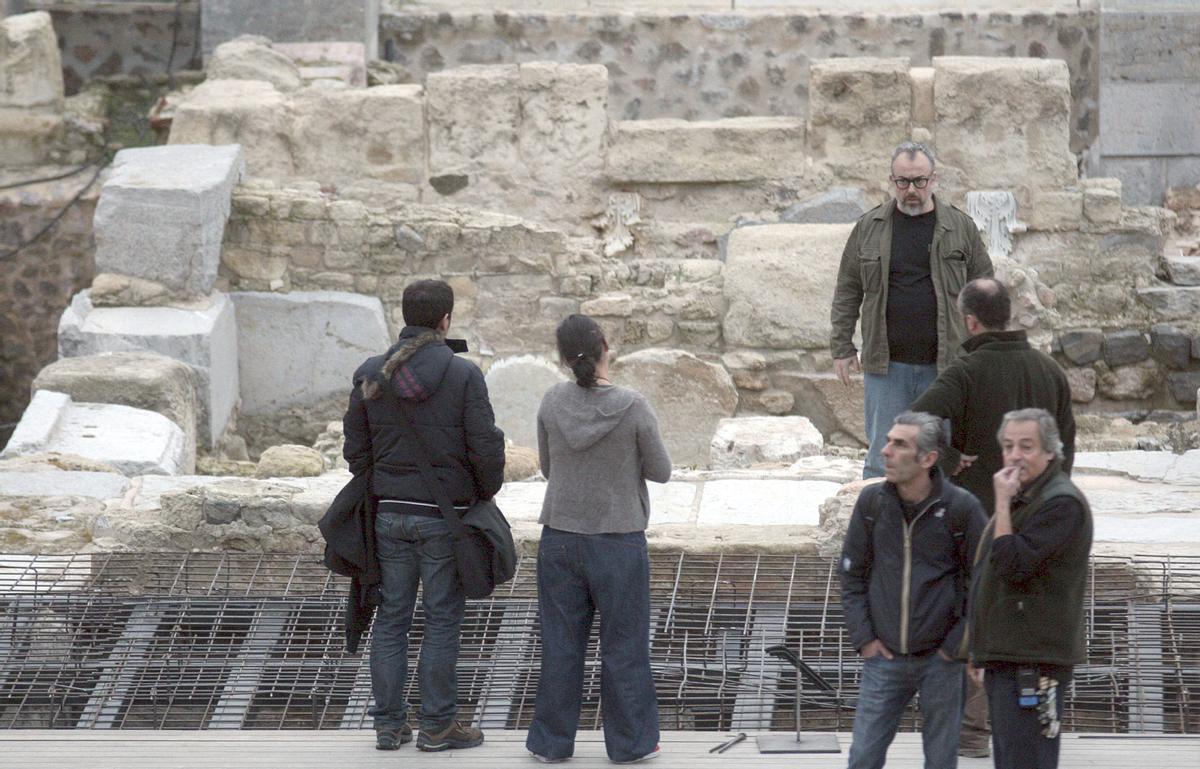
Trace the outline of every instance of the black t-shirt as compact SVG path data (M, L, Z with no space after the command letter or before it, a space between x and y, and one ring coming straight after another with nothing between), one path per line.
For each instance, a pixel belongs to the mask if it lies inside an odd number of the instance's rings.
M917 216L908 216L898 210L894 212L886 314L889 360L912 364L933 364L937 362L938 341L937 334L937 304L931 276L931 249L936 218L934 210Z

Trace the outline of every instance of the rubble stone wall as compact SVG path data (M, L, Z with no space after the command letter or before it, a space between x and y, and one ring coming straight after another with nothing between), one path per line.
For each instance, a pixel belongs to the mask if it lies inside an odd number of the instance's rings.
M429 74L470 64L498 64L545 60L606 66L610 74L609 113L614 120L673 118L700 120L758 115L805 115L810 102L809 69L812 60L841 56L910 57L914 66L929 66L933 57L960 55L1065 59L1071 71L1071 149L1077 154L1093 142L1098 127L1096 118L1099 20L1096 10L1068 12L1011 11L871 14L867 13L787 13L743 10L736 13L544 13L540 12L450 13L401 9L383 12L380 23L380 56L404 65L415 83L422 83Z

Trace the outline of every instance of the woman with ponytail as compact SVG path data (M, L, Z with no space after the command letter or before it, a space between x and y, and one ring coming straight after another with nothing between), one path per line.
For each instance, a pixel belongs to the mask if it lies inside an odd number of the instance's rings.
M557 348L563 364L572 371L575 381L557 384L545 393L537 418L540 466L548 481L540 522L544 525L539 548L537 572L542 649L541 674L534 717L525 746L542 762L561 762L572 756L580 711L587 642L595 611L600 613L601 678L603 727L608 758L617 763L631 763L657 757L659 735L657 705L649 658L649 564L645 534L650 511L646 480L664 483L670 478L671 463L659 433L656 418L646 399L634 390L614 385L609 377L608 346L600 327L590 317L576 314L565 319L557 328Z

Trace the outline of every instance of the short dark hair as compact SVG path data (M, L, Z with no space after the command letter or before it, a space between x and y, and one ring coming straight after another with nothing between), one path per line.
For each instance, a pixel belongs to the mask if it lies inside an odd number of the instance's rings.
M983 326L990 330L1001 331L1006 328L1011 316L1011 301L1008 290L1004 283L994 278L980 278L968 282L959 295L958 303L960 311L965 315L974 315Z
M556 337L558 352L565 365L571 369L579 386L588 388L597 385L596 366L604 354L605 339L602 329L591 317L580 314L572 314L562 321L556 329Z
M423 279L410 284L405 288L402 298L402 312L405 324L409 326L418 326L436 329L443 317L452 313L454 304L454 296L452 288L444 281L429 279Z

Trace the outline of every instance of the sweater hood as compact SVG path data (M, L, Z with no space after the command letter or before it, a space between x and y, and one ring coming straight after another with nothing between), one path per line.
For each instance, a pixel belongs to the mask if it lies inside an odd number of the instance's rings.
M401 332L398 342L385 354L382 366L363 381L363 394L368 400L378 397L380 387L385 383L389 383L396 398L419 403L429 399L442 383L454 354L444 342L444 335L434 330L422 327L406 326Z
M551 416L570 448L576 451L585 451L613 431L636 401L635 391L615 386L585 388L569 382L557 385Z
M964 354L970 353L981 349L1004 352L1018 350L1031 349L1027 336L1027 332L1023 330L1016 330L1012 331L989 331L978 334L964 341L961 346Z

